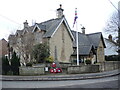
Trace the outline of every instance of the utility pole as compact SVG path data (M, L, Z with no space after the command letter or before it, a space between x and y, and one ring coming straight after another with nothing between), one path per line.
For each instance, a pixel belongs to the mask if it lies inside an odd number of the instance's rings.
M110 0L108 0L115 9L117 10L118 14L118 20L119 18L118 23L118 51L117 51L120 58L120 0L118 3L118 10L116 7Z
M119 17L118 24L118 54L120 58L120 2L118 2L118 19Z
M118 54L120 58L120 26L118 26Z

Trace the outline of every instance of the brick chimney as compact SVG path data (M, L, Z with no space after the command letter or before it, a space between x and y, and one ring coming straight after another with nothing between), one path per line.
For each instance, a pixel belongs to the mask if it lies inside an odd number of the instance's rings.
M109 40L112 41L112 36L111 33L108 37Z
M24 24L24 28L28 28L29 26L27 20L22 24Z
M82 33L85 34L85 27L84 26L80 29L82 29Z
M57 17L60 18L64 15L63 14L64 9L62 9L62 4L60 4L60 8L57 9Z

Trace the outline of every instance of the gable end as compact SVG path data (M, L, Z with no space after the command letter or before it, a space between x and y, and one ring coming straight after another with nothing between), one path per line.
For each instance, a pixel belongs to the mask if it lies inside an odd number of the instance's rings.
M36 28L38 28L38 30L41 30L39 26L36 24L33 29L32 32L32 33L35 32Z
M70 28L65 18L63 18L55 30L51 36L52 38L53 36L56 32L62 23L64 23L72 39L74 42L74 37L73 36Z

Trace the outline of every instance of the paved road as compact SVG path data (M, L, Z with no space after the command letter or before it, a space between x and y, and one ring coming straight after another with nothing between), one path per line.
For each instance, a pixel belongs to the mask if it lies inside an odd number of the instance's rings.
M2 88L118 88L120 85L118 85L118 76L114 76L110 77L96 79L92 79L80 80L76 80L60 81L3 81L2 84Z
M65 81L66 80L81 80L97 78L110 77L111 76L120 74L120 71L118 70L115 70L111 71L103 72L95 73L81 74L56 74L58 75L54 74L45 75L35 76L9 76L3 75L1 79L0 77L0 80L7 81L56 81L57 79L57 81L61 80Z
M65 86L57 87L58 88L118 88L118 80L113 80L115 81L107 81L103 82L91 83L87 84L89 83L86 84L74 85L69 86ZM120 82L120 81L119 80L119 82Z

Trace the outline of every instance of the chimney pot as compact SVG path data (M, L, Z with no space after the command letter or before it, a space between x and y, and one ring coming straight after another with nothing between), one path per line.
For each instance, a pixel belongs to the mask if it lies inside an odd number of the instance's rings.
M24 24L24 28L30 27L29 26L27 20L22 24Z
M64 15L63 14L64 9L62 9L62 4L60 4L60 8L57 9L57 17L60 18Z
M112 41L112 36L111 33L108 37L109 40Z
M84 26L80 29L82 29L82 33L85 34L85 27Z

